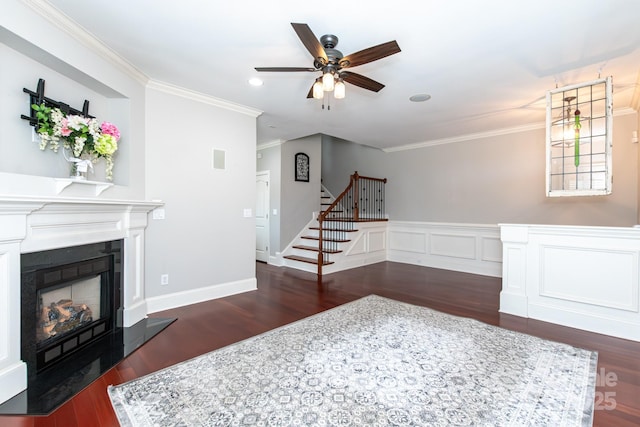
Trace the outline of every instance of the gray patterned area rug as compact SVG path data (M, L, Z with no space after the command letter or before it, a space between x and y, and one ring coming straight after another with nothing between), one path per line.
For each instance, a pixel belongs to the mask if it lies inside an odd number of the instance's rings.
M594 403L597 353L503 329L471 319L458 317L374 295L360 299L117 386L110 386L108 392L118 418L123 426L391 426L429 426L452 425L494 426L591 426Z

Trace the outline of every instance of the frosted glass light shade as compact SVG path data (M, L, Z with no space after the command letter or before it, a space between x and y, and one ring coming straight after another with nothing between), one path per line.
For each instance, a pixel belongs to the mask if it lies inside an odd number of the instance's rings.
M334 79L334 75L330 73L325 73L322 78L323 90L328 92L334 90L334 86L335 82Z
M340 79L335 84L334 93L334 97L337 99L344 99L346 90L344 82Z
M316 99L322 99L324 95L323 84L320 80L318 80L314 83L313 88L313 97Z

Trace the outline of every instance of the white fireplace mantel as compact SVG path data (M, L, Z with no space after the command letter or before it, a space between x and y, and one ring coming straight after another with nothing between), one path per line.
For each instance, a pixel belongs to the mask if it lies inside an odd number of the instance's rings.
M15 196L0 196L0 384L0 403L4 402L27 388L26 364L20 358L20 254L113 240L123 239L123 326L130 326L146 317L147 311L144 289L144 231L147 225L147 213L160 206L159 202L74 198Z

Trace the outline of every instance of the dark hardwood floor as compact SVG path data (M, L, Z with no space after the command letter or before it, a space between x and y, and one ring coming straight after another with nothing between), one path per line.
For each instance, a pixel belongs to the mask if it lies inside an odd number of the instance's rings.
M178 317L177 321L48 417L18 417L0 416L0 425L5 427L22 426L118 426L106 392L108 384L118 384L319 312L373 293L378 295L428 307L452 314L474 318L487 323L584 348L599 351L598 372L603 374L596 390L595 426L640 426L640 343L498 313L501 279L389 262L327 275L320 286L313 274L257 263L258 290L154 314L153 317Z

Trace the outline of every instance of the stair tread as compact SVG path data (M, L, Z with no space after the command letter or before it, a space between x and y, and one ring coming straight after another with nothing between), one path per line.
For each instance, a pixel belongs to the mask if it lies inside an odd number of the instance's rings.
M302 262L313 264L318 264L317 259L294 255L286 255L288 256L284 256L284 258ZM328 261L324 261L323 264L324 266L329 265L334 263L329 261Z
M331 228L323 227L323 231L345 232L356 232L359 230L355 229L343 229ZM319 230L319 227L309 227L310 230Z
M386 222L389 220L386 218L381 218L377 219L373 218L369 219L370 218L362 218L355 220L357 219L351 218L326 218L322 221L335 222Z
M293 245L292 248L311 251L318 252L319 250L320 249L316 246L300 245ZM341 250L333 249L326 249L322 252L326 253L335 254L343 252Z
M344 243L352 241L349 239L338 239L324 238L321 240L329 242ZM315 240L319 240L319 237L313 236L301 236L301 238L306 239Z

